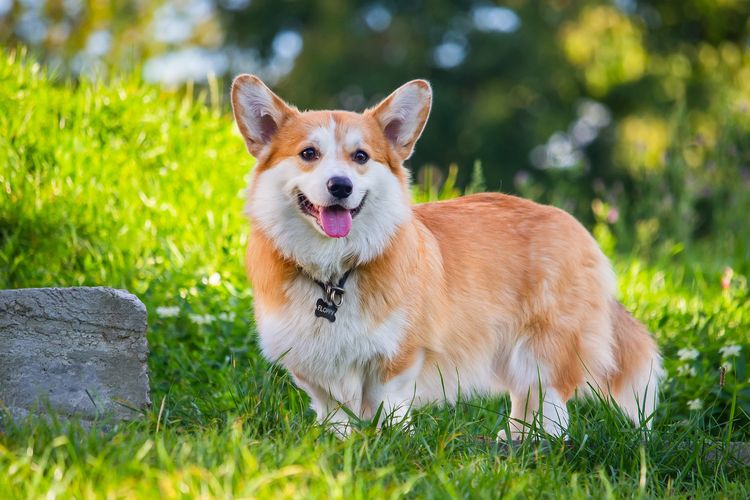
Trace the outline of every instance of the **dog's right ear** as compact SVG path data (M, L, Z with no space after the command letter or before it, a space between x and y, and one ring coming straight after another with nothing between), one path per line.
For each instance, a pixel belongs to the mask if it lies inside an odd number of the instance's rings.
M288 105L268 88L260 79L253 75L243 74L236 77L232 85L231 98L234 117L247 146L248 152L257 158L263 151L285 120L297 112L295 108Z

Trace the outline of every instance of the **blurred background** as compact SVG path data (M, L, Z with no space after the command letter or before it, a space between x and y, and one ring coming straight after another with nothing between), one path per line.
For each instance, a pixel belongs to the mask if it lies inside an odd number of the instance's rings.
M646 253L654 246L680 251L681 246L701 239L722 240L745 256L750 243L747 225L750 203L750 3L745 0L616 0L612 1L512 0L502 2L430 0L379 1L207 0L135 1L53 0L0 0L0 43L7 47L23 45L62 78L103 78L133 72L176 92L213 82L226 94L233 74L255 72L287 100L302 108L365 109L411 78L429 78L435 89L432 117L409 165L425 198L485 189L516 193L566 208L596 230L600 241Z

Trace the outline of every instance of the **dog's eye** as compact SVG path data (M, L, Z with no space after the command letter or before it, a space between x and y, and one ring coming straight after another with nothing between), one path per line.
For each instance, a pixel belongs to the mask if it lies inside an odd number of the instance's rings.
M314 160L319 157L319 153L314 147L309 147L302 150L299 155L302 159L309 162Z
M352 156L352 160L357 163L361 164L365 164L369 159L369 155L365 152L361 150L357 150Z

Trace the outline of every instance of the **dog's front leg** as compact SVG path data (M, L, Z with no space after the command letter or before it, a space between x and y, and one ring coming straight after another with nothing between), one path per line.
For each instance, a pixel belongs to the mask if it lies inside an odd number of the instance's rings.
M408 362L401 371L395 374L376 370L372 377L367 380L365 387L365 405L370 411L370 416L374 416L382 404L382 408L377 425L388 424L399 425L403 427L408 423L408 413L418 399L417 389L417 380L424 363L424 353L420 351L407 356Z
M311 405L316 414L318 422L329 427L340 438L346 438L351 432L350 418L344 407L354 414L359 415L361 410L363 377L354 370L346 370L343 375L334 379L317 382L311 381L309 377L302 376L297 373L293 373L293 377L297 385L303 389L311 397Z
M382 406L377 423L378 427L385 425L394 425L405 427L409 421L409 412L414 402L415 397L416 381L411 381L411 391L408 384L398 388L389 387L386 385L374 389L368 403L372 410L374 417L377 413L378 409Z

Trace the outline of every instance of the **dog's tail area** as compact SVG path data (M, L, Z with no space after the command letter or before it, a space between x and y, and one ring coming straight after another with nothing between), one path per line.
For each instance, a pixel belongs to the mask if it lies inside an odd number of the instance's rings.
M663 375L661 357L655 342L645 326L637 320L617 301L613 299L610 303L610 311L614 335L614 351L617 368L608 381L610 394L626 415L637 425L645 421L650 428L650 417L654 411L658 398L658 384Z

